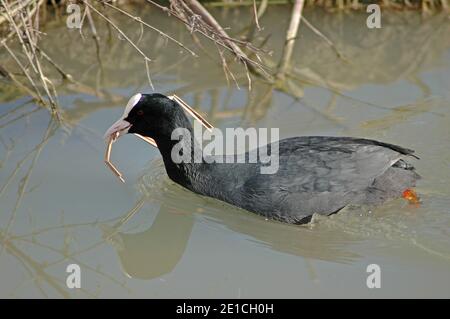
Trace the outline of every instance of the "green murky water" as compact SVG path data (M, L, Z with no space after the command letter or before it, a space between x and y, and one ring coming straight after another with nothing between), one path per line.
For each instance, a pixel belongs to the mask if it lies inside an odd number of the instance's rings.
M63 23L48 24L41 44L58 63L84 85L57 83L59 98L66 123L63 127L52 121L47 111L38 107L26 96L20 96L4 80L0 85L0 297L315 297L450 297L450 22L444 14L426 18L414 13L383 13L383 29L371 30L365 27L366 14L325 13L320 10L306 11L306 17L334 42L344 59L339 58L326 42L302 25L285 91L273 90L266 84L254 78L252 91L248 91L245 73L237 65L233 69L241 88L227 82L213 45L203 41L205 51L193 45L190 34L178 22L151 10L140 12L144 20L160 27L196 51L201 58L194 58L153 32L142 32L132 21L114 16L115 21L151 56L150 73L157 92L177 94L206 114L209 121L219 128L242 126L279 127L281 137L304 135L343 135L373 138L415 149L422 160L413 163L423 178L416 189L424 202L419 206L408 205L402 200L394 201L376 209L352 208L331 217L319 217L308 227L291 226L269 221L217 201L195 195L170 182L166 176L159 153L131 135L114 144L113 159L126 176L127 184L120 184L102 162L104 149L102 134L121 113L128 98L136 92L150 92L143 60L126 42L113 33L109 41L106 25L98 21L102 58L99 65L89 31L85 29L84 40L76 30L68 30ZM272 6L261 21L264 30L256 34L255 43L266 41L266 48L275 52L269 58L277 64L288 19L288 8ZM248 8L213 12L235 34L246 34L252 17ZM73 263L80 264L82 289L71 290L66 287L66 266ZM373 262L381 267L381 289L368 289L366 267Z

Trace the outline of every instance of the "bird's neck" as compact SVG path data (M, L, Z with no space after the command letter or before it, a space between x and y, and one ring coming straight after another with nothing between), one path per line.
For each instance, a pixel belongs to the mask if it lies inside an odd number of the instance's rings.
M200 146L194 136L193 130L190 124L182 127L176 127L186 130L186 134L172 141L171 136L156 136L155 140L162 156L167 174L173 181L189 189L194 190L194 183L199 181L203 177L200 172L205 164Z

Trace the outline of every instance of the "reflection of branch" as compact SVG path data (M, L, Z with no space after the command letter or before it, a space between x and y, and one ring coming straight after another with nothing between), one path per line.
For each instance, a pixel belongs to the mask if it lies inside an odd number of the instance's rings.
M303 21L305 25L309 27L311 31L324 40L335 52L337 56L345 61L346 61L341 53L333 42L321 32L304 17L302 17L302 21Z
M46 273L46 269L67 260L71 260L86 269L98 275L115 283L121 287L129 290L125 285L125 283L121 282L112 276L98 269L83 262L75 257L98 247L106 241L104 239L88 247L72 253L68 253L68 249L65 245L62 249L58 249L37 240L36 236L52 231L73 229L88 226L92 227L98 225L98 221L84 223L72 224L46 227L23 235L12 235L1 229L0 230L0 244L7 253L17 258L17 259L32 278L32 281L43 296L48 296L41 284L42 279L51 287L62 296L66 298L70 297L66 290L59 284L59 280ZM60 255L63 257L51 262L39 262L35 260L15 244L14 241L18 241L43 248ZM35 154L35 156L29 170L21 182L20 190L16 204L15 211L18 207L17 203L21 202L25 194L26 186L31 173L31 170L39 154ZM23 162L34 152L38 153L50 136L48 131L42 142L20 162ZM91 297L96 296L82 287L80 291ZM113 222L118 226L117 217L103 222ZM131 216L123 216L121 220L120 224L124 223ZM7 184L3 186L2 191L6 188ZM22 166L18 164L18 169Z
M126 223L141 209L145 202L145 198L141 198L133 207L133 208L126 213L124 217L119 220L118 222L113 225L113 228L117 229L119 228Z
M18 89L23 91L29 95L36 101L41 101L42 97L41 97L34 91L30 89L25 85L20 82L13 73L8 71L4 66L0 65L0 69L1 73L5 75L5 77L9 79L15 84Z
M17 173L21 168L22 166L26 161L40 146L41 145L39 145L34 148L34 149L24 156L21 160L16 163L16 167L6 180L5 184L0 188L0 198L1 198L5 190L6 190L10 183L14 178Z
M2 45L14 60L22 71L32 86L37 96L39 102L43 104L45 103L43 98L36 84L31 76L28 71L18 58L14 52L3 42ZM9 76L12 79L14 79L11 75L10 73Z
M295 42L302 15L302 12L304 4L304 0L296 0L293 8L289 26L286 34L285 43L282 56L280 63L278 67L278 71L276 77L281 80L284 80L293 52Z
M264 65L251 59L241 48L241 46L257 54L259 50L250 43L233 38L229 36L213 16L196 0L170 0L170 8L159 4L151 0L145 0L149 3L164 11L169 13L187 26L191 33L197 32L212 41L217 45L225 49L235 55L244 66L248 75L248 70L249 66L258 69L262 77L270 77ZM228 68L224 67L225 72L228 72ZM223 64L224 60L225 59L221 59Z
M103 14L93 6L86 0L82 0L85 5L92 10L103 19L110 25L129 43L144 59L145 65L146 65L147 75L150 87L154 88L153 87L152 81L149 72L148 62L152 60L132 41L115 23Z
M43 148L49 139L51 135L52 128L54 120L50 119L49 124L43 139L36 150L34 157L31 163L27 172L20 182L19 191L16 201L15 205L6 226L5 233L4 237L8 238L8 233L11 226L15 218L18 209L20 205L27 187L28 183L31 173L40 154ZM4 246L2 246L0 250L0 257L3 252Z
M377 129L375 130L385 129L406 121L410 118L417 115L422 113L429 112L434 105L434 101L430 99L425 99L427 100L413 102L415 104L409 104L398 106L391 108L389 114L383 117L363 122L360 126L366 129Z
M125 15L143 25L157 32L162 36L172 41L187 51L193 56L197 56L197 54L193 51L186 47L184 44L170 36L162 31L147 23L143 21L142 21L140 17L136 17L125 11L115 6L114 6L107 2L103 2L103 4Z
M15 246L12 242L8 240L6 236L5 237L0 230L0 241L2 244L2 250L4 246L8 252L13 255L27 265L32 268L38 277L42 278L51 286L63 296L63 297L68 298L69 294L61 287L55 279L44 271L42 265L37 262Z
M101 57L99 40L100 38L97 32L97 27L96 29L95 24L90 11L88 7L86 7L85 14L88 20L89 25L91 29L92 37L94 41L96 50L96 56L98 63L99 67L97 75L96 90L97 91L99 91L99 86L100 86L99 82L103 79L103 65ZM80 31L82 27L81 25L80 29Z
M85 263L78 259L72 256L69 256L68 259L77 264L84 269L90 270L91 271L111 281L124 288L126 288L123 283L119 281L115 278L108 274ZM65 253L59 249L53 247L46 244L44 244L33 239L33 240L22 238L21 241L44 248L50 251L61 254ZM67 228L67 226L73 226L71 225L65 225L64 228ZM43 268L44 269L48 267L46 264ZM87 294L91 295L89 292L85 291Z
M21 119L30 115L43 109L39 107L37 107L33 109L32 110L22 114L12 119L7 122L3 123L0 125L0 129L1 129L11 124L16 122Z
M44 228L24 235L14 236L5 236L3 231L0 229L0 243L6 250L10 254L18 259L22 265L33 278L33 282L45 297L47 294L40 285L40 279L43 279L52 287L65 298L71 297L59 284L57 279L49 275L45 270L66 260L70 260L79 265L84 269L91 271L129 291L124 282L121 282L112 276L102 271L98 268L89 265L74 257L98 247L105 242L105 239L79 251L69 254L66 248L58 249L38 241L34 236L42 234L51 230L55 231L60 229L65 230L72 228L77 228L85 226L94 226L98 225L98 221L84 223L63 225ZM63 257L52 262L38 262L28 255L24 250L20 250L13 242L18 241L46 249L51 252L59 254ZM81 288L80 291L91 297L95 297L95 295L85 289ZM115 218L104 222L114 222L119 218Z
M49 56L38 46L36 44L36 47L37 51L41 54L44 59L46 59L49 64L53 66L60 74L64 80L68 80L68 81L72 82L73 80L72 76L64 71L61 66L60 66Z

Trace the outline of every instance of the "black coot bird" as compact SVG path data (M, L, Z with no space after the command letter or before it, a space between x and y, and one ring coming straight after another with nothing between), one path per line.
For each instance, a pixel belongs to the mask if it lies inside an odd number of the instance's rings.
M261 163L213 163L203 156L200 162L176 163L171 158L172 147L181 141L171 139L172 132L178 128L185 128L192 132L193 128L182 107L175 101L161 94L137 94L130 99L123 115L104 135L108 138L116 134L134 133L154 139L161 153L168 176L175 182L196 193L215 198L269 218L289 223L301 224L309 221L313 213L328 215L335 213L350 204L361 205L378 205L390 199L410 196L416 180L420 178L412 165L405 161L406 157L416 157L413 150L390 144L368 139L347 137L308 136L287 138L279 141L279 170L273 174L260 174ZM199 147L191 133L193 148ZM270 152L272 143L267 147Z

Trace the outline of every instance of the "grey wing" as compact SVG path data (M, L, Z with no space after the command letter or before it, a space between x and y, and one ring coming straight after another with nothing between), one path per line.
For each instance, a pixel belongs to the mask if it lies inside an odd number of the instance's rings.
M315 213L328 215L334 213L347 205L359 196L363 196L366 189L390 167L405 155L394 149L370 143L365 144L355 143L339 144L334 145L333 141L314 143L292 145L291 139L289 149L285 149L282 140L280 145L279 170L274 174L259 174L247 180L242 187L249 207L257 208L259 214L275 213L279 219L289 222L296 222ZM277 206L277 211L273 212L273 206Z

